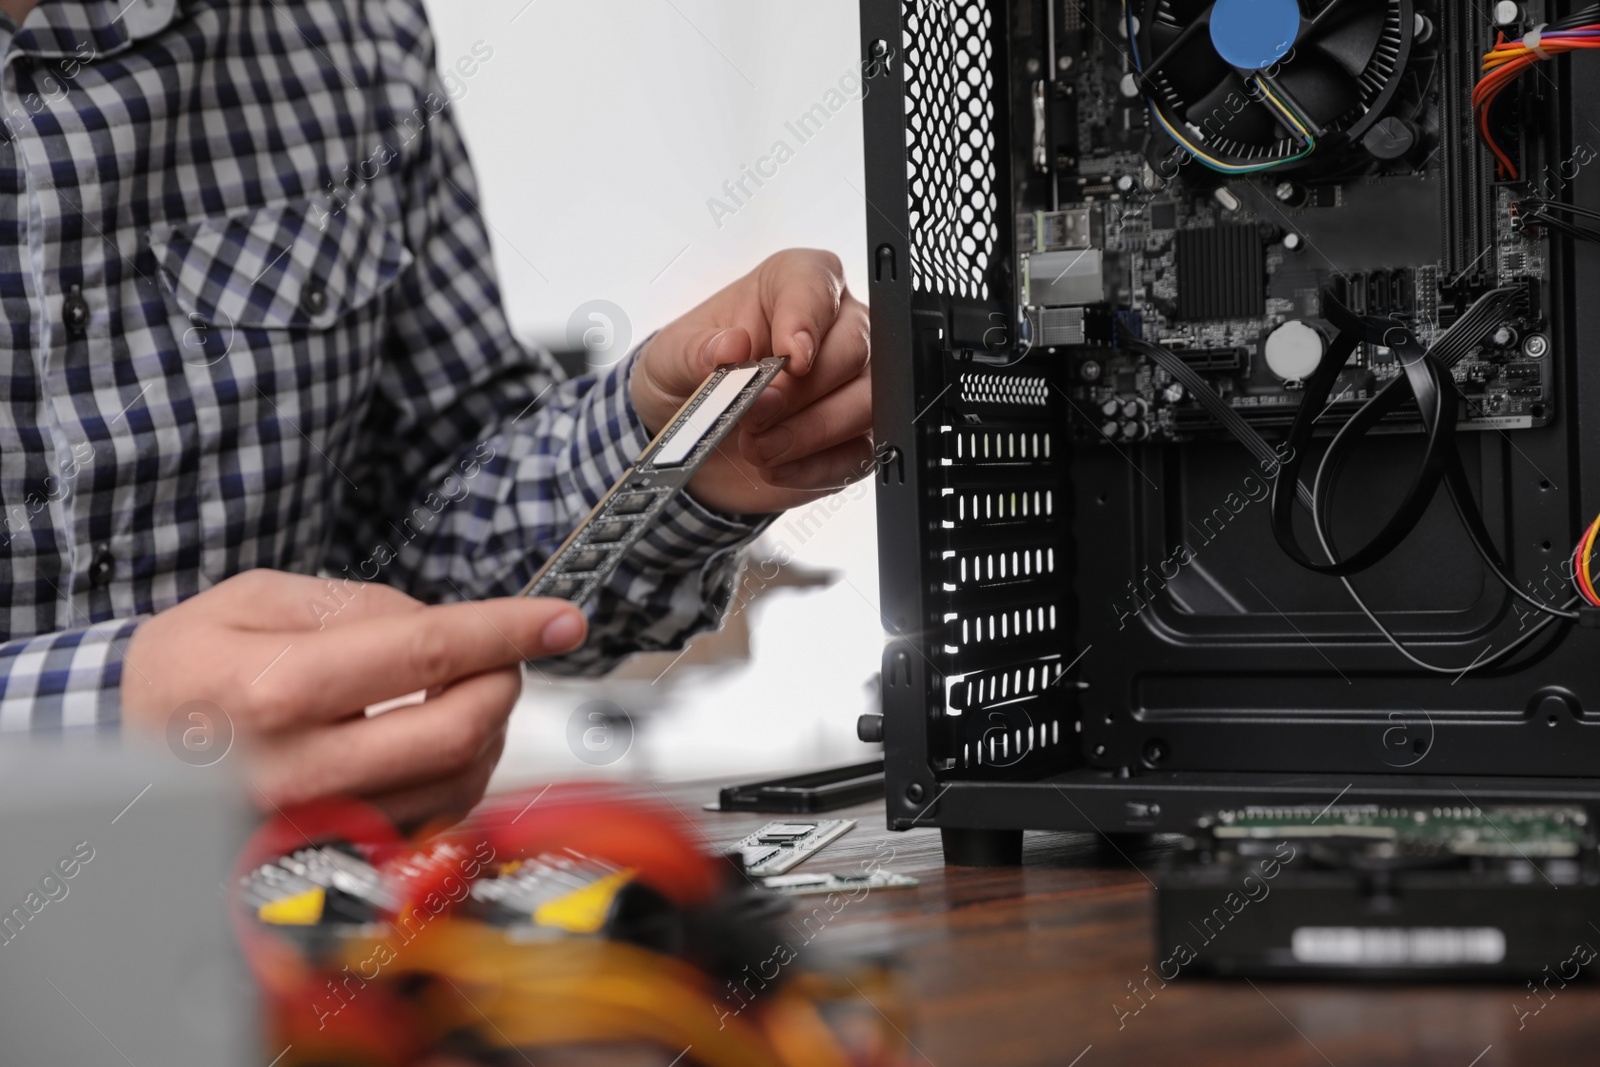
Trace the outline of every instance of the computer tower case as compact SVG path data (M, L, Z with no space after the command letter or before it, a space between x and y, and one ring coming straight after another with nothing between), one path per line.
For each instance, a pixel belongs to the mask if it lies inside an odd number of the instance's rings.
M1518 176L1506 173L1480 133L1471 97L1483 54L1500 31L1483 5L1447 0L1271 0L1251 20L1288 19L1290 48L1242 24L1237 4L1163 0L862 0L861 22L882 620L882 702L889 826L942 828L949 862L1016 862L1023 830L1184 831L1207 811L1243 805L1589 803L1600 796L1600 634L1574 601L1569 559L1600 498L1600 246L1521 219L1533 198L1600 208L1599 66L1582 57L1546 61L1494 107L1493 127ZM1392 553L1348 581L1418 666L1385 637L1337 578L1307 570L1281 549L1269 521L1275 466L1252 455L1133 341L1159 344L1206 379L1275 448L1283 439L1337 301L1368 320L1389 316L1426 347L1493 289L1515 289L1495 331L1452 369L1460 388L1454 444L1484 522L1517 585L1568 615L1548 620L1491 574L1442 489ZM1407 498L1430 438L1413 401L1349 447L1327 513L1341 549L1370 539ZM1334 431L1404 368L1404 352L1370 335L1353 352L1299 475L1307 484ZM1528 27L1567 13L1535 2L1518 8ZM1302 545L1317 544L1304 512L1295 514Z

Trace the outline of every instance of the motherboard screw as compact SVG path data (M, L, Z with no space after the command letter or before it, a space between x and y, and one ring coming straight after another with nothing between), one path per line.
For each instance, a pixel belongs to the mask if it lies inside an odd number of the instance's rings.
M1523 343L1523 354L1531 359L1539 359L1545 356L1549 351L1549 340L1545 335L1535 333L1528 336Z

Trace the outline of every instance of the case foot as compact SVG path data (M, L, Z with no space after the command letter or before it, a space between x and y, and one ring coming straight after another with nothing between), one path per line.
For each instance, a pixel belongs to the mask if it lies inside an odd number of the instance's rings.
M1023 830L988 830L946 827L941 829L944 861L947 866L987 867L1021 866Z

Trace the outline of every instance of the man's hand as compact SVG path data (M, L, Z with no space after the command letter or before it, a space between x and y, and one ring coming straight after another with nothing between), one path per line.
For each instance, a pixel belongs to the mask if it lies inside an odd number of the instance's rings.
M782 355L790 357L785 369L752 408L739 429L698 472L688 489L701 503L724 512L754 514L781 511L825 495L871 472L872 460L868 309L847 292L839 259L827 251L793 250L779 253L658 333L637 357L630 392L636 410L651 433L658 433L716 366Z
M161 734L175 710L196 699L214 704L230 718L260 804L279 806L328 795L355 796L375 803L400 825L463 816L481 797L504 744L507 718L521 688L521 661L571 651L585 638L585 618L566 601L516 598L430 607L386 586L338 583L258 569L234 577L139 625L128 649L122 684L123 718L130 728ZM428 700L367 718L365 707L425 690ZM312 606L341 600L345 604L331 615Z

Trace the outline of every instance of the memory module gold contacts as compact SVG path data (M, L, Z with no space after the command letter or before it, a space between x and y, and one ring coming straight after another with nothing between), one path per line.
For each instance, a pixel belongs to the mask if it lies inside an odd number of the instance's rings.
M717 367L539 571L522 591L523 596L560 598L580 605L587 601L608 579L660 512L686 485L784 366L788 357L774 356L755 362Z

